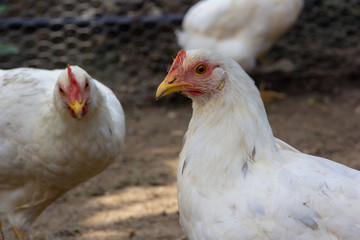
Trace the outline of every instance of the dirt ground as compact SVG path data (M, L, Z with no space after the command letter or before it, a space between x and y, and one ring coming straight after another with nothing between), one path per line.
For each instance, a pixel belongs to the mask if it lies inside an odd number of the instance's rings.
M178 217L176 195L176 172L178 157L181 147L181 142L191 116L191 103L185 99L171 102L167 98L151 105L139 107L123 104L126 113L127 135L122 157L108 169L96 177L72 190L45 210L33 225L29 233L33 240L152 240L175 240L181 238L183 234L178 222ZM360 170L360 87L344 87L332 94L307 93L295 96L289 96L285 99L267 104L268 117L273 128L274 135L287 142L303 152L329 158ZM4 227L5 240L15 240L9 225L6 221Z

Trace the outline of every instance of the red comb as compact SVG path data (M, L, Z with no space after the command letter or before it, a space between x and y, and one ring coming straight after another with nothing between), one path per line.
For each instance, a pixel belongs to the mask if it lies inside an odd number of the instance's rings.
M73 85L77 85L77 82L73 73L72 72L70 65L69 64L67 65L68 75L70 79L71 84Z
M186 51L184 50L182 50L178 52L177 56L174 61L170 69L169 73L174 71L176 69L182 69L182 65L184 60L186 57Z
M67 66L68 76L70 80L70 86L69 84L68 90L69 98L74 100L78 100L80 96L80 92L78 82L77 82L75 77L73 73L72 72L70 65L68 64Z
M177 55L176 59L174 61L173 65L175 65L182 64L184 60L186 57L186 52L185 50L181 50Z

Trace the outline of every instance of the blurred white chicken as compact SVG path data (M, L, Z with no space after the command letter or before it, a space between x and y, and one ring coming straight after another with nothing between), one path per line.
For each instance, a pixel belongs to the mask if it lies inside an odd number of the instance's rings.
M177 173L178 201L181 225L189 240L341 240L358 240L360 235L360 172L345 166L326 159L309 155L300 152L273 136L260 95L252 80L235 61L225 55L209 50L199 49L179 52L165 80L159 86L156 94L157 98L178 90L193 100L193 115L186 133Z
M124 114L120 103L111 90L96 80L92 78L82 69L76 66L69 66L64 70L44 70L28 68L21 68L10 70L0 70L0 212L5 213L11 225L16 236L19 240L28 239L28 230L31 224L48 205L72 188L94 176L103 170L118 157L122 146L125 132Z
M231 57L241 65L244 70L249 71L253 70L256 64L256 60L262 56L270 49L277 39L287 31L294 23L298 17L302 9L304 0L202 0L190 8L184 18L182 25L183 31L176 31L179 45L186 50L198 48L206 48L216 50Z

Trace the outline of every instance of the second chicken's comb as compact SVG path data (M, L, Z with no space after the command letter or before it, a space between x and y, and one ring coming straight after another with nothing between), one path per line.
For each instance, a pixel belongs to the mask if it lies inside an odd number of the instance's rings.
M69 77L72 85L77 85L77 82L73 73L72 72L70 65L69 64L67 65L68 75Z

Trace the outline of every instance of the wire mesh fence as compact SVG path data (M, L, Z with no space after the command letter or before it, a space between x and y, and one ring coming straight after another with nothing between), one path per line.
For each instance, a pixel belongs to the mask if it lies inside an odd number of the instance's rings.
M97 0L29 1L11 0L0 3L0 44L5 47L5 51L0 51L0 68L8 69L17 67L64 68L68 63L84 67L91 75L103 81L123 86L127 93L134 93L134 86L140 86L145 93L161 80L154 76L164 75L167 67L180 48L177 44L174 30L180 28L184 14L197 0L172 1L164 0L121 0L101 1ZM325 81L330 86L341 81L359 79L360 73L360 0L305 0L305 6L301 15L294 27L277 42L274 47L262 60L254 75L260 79L279 79L284 87L297 80L305 82L309 88ZM268 70L267 66L271 66L281 59L288 59L292 64L291 75Z

